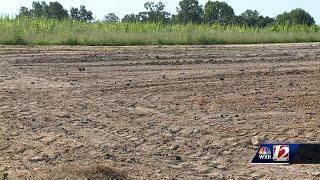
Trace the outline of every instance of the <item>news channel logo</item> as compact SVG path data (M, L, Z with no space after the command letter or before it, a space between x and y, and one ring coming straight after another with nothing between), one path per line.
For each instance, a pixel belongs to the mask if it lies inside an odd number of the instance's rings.
M273 148L273 160L276 161L288 162L289 161L289 157L290 149L289 145L274 145Z
M262 144L258 150L252 162L254 164L270 164L268 163L275 164L288 164L290 163L290 159L294 156L294 154L297 150L298 145L280 144ZM292 151L294 152L292 155Z
M257 151L257 152L252 161L252 164L320 164L320 144L262 144Z
M290 150L289 145L273 145L273 153L272 153L270 148L266 146L267 147L261 146L259 150L259 159L262 160L270 160L286 162L289 161L289 154Z
M261 147L259 150L259 159L272 159L271 150L269 147Z

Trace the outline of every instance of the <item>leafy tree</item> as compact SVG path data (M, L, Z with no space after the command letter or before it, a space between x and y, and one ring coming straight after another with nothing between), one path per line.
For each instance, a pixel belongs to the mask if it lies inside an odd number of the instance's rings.
M179 20L177 15L176 14L172 14L171 17L171 23L175 24L179 23Z
M88 22L89 21L93 20L93 13L90 11L86 10L86 8L83 4L82 6L81 4L80 9L72 7L70 10L70 17L75 20L80 21Z
M178 22L183 23L201 23L203 19L203 11L202 7L197 0L182 0L179 2L179 6L177 9L177 18Z
M45 1L42 1L41 4L38 0L38 2L33 2L32 5L32 10L31 10L33 17L38 18L43 17L47 17L48 10L48 6Z
M84 5L83 5L81 6L80 7L80 8L79 12L81 20L86 22L89 21L93 20L93 13L91 11L87 11Z
M212 23L220 23L225 24L230 22L234 16L235 14L233 8L226 3L217 1L213 2L209 0L205 5L204 10L204 16L205 22Z
M265 27L269 24L273 23L275 20L274 18L271 18L267 16L266 17L260 16L259 15L259 20L257 24L258 27Z
M289 12L285 12L281 14L276 17L276 21L277 23L288 24L305 24L309 26L316 24L314 19L309 13L304 10L300 8L297 9L295 9L288 13Z
M142 20L142 21L151 22L166 23L170 22L170 13L169 13L164 10L165 6L161 1L157 3L151 2L149 1L145 3L144 6L147 11L145 12L139 13Z
M77 8L72 7L70 10L70 17L75 20L80 21L81 19L79 11L79 9Z
M246 25L251 26L256 26L258 24L259 20L259 12L256 10L246 10L245 12L240 15L243 17L243 18Z
M241 21L243 21L238 23L238 24L247 25L251 27L265 27L269 24L273 23L274 21L274 19L267 16L265 17L260 15L258 11L254 10L246 10L245 12L240 15L241 17Z
M21 7L19 12L18 17L28 17L28 18L32 17L32 11L25 7Z
M161 1L157 3L148 1L144 4L144 8L147 10L143 12L139 12L137 15L133 14L129 14L123 17L122 22L131 22L129 23L136 22L142 22L161 23L169 23L170 21L170 13L169 13L164 10L165 6Z
M145 22L143 23L147 22L148 18L148 16L147 12L140 12L136 15L137 21L138 22Z
M246 23L244 18L240 15L239 16L235 15L235 17L234 15L230 21L230 24L239 25L245 25Z
M63 19L67 18L69 16L68 11L64 9L62 5L58 2L50 2L48 7L46 7L46 9L47 13L46 11L47 18L58 19L60 20Z
M120 21L118 15L117 17L114 13L110 13L106 15L105 18L105 22L110 23L118 23Z
M43 17L45 18L58 19L60 20L68 17L68 13L59 2L50 2L49 5L44 1L40 2L38 1L32 3L32 9L29 9L25 7L21 7L18 16L22 16L38 18Z
M127 14L129 15L125 15L121 21L127 23L133 23L141 21L140 20L139 16L134 14Z

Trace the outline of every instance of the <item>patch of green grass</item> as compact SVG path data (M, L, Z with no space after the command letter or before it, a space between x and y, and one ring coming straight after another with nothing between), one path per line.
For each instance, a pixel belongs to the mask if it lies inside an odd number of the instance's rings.
M203 24L198 25L194 24L188 24L184 25L176 24L167 24L169 25L150 23L133 23L129 24L125 23L111 24L100 22L89 23L66 20L61 21L49 19L16 19L0 18L0 44L11 45L74 45L107 46L146 45L203 45L226 44L248 44L271 43L315 42L320 42L320 26L291 25L284 25L274 24L264 28L228 25L224 25L215 24L211 25Z
M65 42L62 42L63 45L69 45L74 46L75 45L79 45L80 43L76 37L72 38L73 37L69 37Z
M7 173L3 172L5 171L0 171L0 180L6 180L7 178Z

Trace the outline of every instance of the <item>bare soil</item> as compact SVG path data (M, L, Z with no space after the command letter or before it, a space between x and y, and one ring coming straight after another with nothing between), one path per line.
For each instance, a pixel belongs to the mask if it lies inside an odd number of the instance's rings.
M68 179L154 179L312 179L320 177L320 165L263 166L250 164L260 142L278 142L319 143L320 133L320 43L306 44L251 45L217 46L156 46L134 47L78 47L56 46L0 46L0 174L11 179L58 179L64 177Z

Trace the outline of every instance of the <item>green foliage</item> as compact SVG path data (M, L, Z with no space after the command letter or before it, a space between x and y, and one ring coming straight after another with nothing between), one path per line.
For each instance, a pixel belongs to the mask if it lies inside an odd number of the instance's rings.
M238 19L234 20L233 24L240 24L252 27L265 27L268 25L273 23L274 21L274 19L267 16L265 17L260 15L258 11L254 10L247 10L239 16L234 17Z
M80 21L89 22L87 21L92 21L93 19L93 14L92 12L87 10L85 6L81 5L80 8L80 9L72 7L70 10L70 17L75 20Z
M171 19L170 18L170 13L169 13L164 10L165 6L161 1L157 3L149 1L147 1L144 5L144 7L146 11L138 13L137 15L133 14L131 14L125 15L123 19L122 18L122 22L129 23L143 22L144 23L169 23Z
M246 24L246 25L250 26L254 26L258 24L259 20L259 12L255 10L246 10L245 12L240 15L242 16L244 21Z
M247 10L240 15L239 16L235 15L234 11L231 6L224 2L214 1L209 0L205 5L204 8L199 4L198 0L180 0L179 5L177 8L177 14L170 15L165 9L165 5L161 1L157 3L148 0L144 5L145 11L134 14L125 15L121 22L128 23L142 23L171 24L190 24L188 23L198 24L205 23L210 24L233 25L255 27L265 27L277 24L301 24L311 26L315 24L314 18L307 12L301 8L295 9L290 12L285 12L277 16L276 19L259 15L259 12L255 10ZM68 13L59 2L51 2L48 4L44 1L40 2L36 1L32 3L32 8L21 7L19 13L18 18L24 17L31 18L42 18L63 20L69 17L74 20L85 22L93 22L93 13L87 10L85 6L81 5L79 9L72 7L70 10L70 16ZM112 23L117 23L121 20L113 13L110 13L105 16L105 22Z
M45 1L40 2L42 3L38 2L33 2L32 4L32 8L31 10L33 17L39 18L42 17L47 17L47 12L48 7Z
M179 23L185 23L183 24L190 23L201 23L203 20L203 11L202 7L197 0L182 0L179 2L179 6L177 10L177 19Z
M46 15L47 13L47 18L55 19L59 19L59 20L67 18L69 15L68 16L68 11L64 9L62 5L58 2L50 2L48 7L46 8L47 10Z
M76 37L69 37L69 39L68 37L66 41L61 44L63 45L68 45L72 46L76 45L80 45L80 43Z
M259 19L256 25L256 26L261 27L265 27L270 24L271 24L276 20L273 18L271 18L267 16L266 17L260 16L259 15Z
M32 11L25 7L21 7L19 13L19 15L17 16L22 17L26 17L31 18L32 16Z
M145 3L144 6L147 11L146 12L142 12L146 17L144 21L144 22L155 23L166 23L170 22L170 13L169 13L164 10L165 6L161 1L158 3L156 3L148 1L148 2Z
M275 19L267 16L265 17L260 15L258 11L254 10L247 10L240 15L239 16L235 15L233 8L224 2L214 1L214 2L209 0L205 5L204 10L197 0L181 0L177 9L177 14L173 14L170 19L170 14L164 10L165 5L161 1L158 3L151 2L149 1L144 4L144 6L147 11L141 12L137 14L129 14L125 16L122 20L122 22L129 23L166 23L170 22L173 24L186 24L191 23L195 24L206 23L211 24L234 25L246 26L255 27L265 27L274 23L275 23ZM308 13L302 9L296 9L288 13L286 12L278 16L277 15L276 23L285 24L305 24L310 26L316 24L312 16Z
M27 44L23 38L19 35L14 35L11 40L8 41L7 44L12 45L17 45L15 44L22 45L26 45Z
M314 19L309 13L304 10L300 8L297 9L295 9L288 13L289 12L284 12L284 13L279 15L276 17L276 21L277 23L286 24L305 24L309 26L316 24Z
M135 23L140 22L140 19L138 15L132 14L127 14L129 15L125 15L122 20L122 22L127 23Z
M209 0L205 5L204 8L204 16L205 22L210 23L217 23L228 24L230 21L234 16L235 15L234 12L233 8L226 3L217 1L213 2Z
M107 23L118 23L120 20L118 16L117 17L114 13L110 13L105 16L105 20L103 20Z
M116 23L94 22L90 23L68 19L62 20L39 18L34 19L24 18L13 19L3 18L0 21L0 44L25 45L160 45L171 45L175 44L180 45L222 44L275 43L298 42L309 42L320 41L320 34L318 26L273 24L262 28L237 25L205 24L171 24L149 23Z
M29 9L25 7L21 7L20 10L18 17L25 17L32 18L30 17L36 18L40 18L42 17L50 19L57 19L61 20L66 18L69 16L67 10L64 9L62 5L58 2L50 2L48 6L45 1L42 1L41 4L38 0L38 2L33 2L32 5L32 9Z

